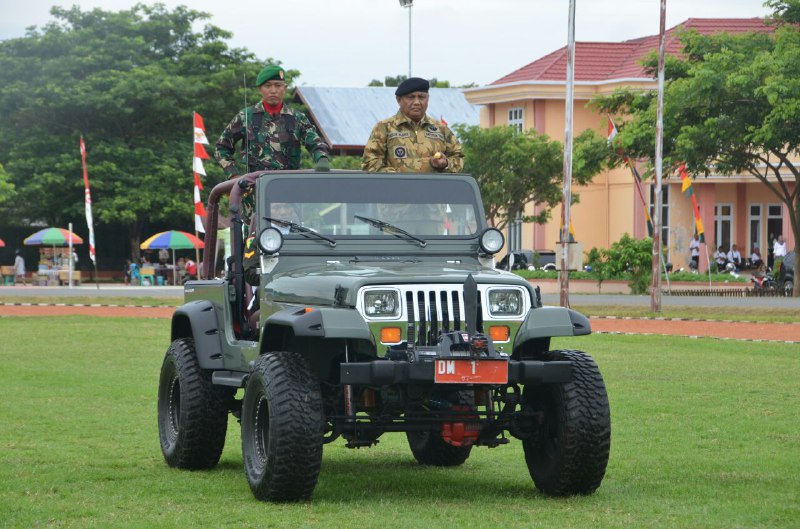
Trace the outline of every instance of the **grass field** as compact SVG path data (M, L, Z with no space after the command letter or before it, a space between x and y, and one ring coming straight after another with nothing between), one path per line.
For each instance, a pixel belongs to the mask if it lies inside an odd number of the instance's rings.
M158 373L168 337L168 320L98 319L75 316L48 320L41 318L0 318L0 388L0 527L226 527L423 528L440 527L501 528L563 527L574 528L796 528L800 523L800 351L797 346L677 338L598 335L556 342L555 347L579 347L595 355L606 380L612 408L613 435L611 459L605 481L595 495L563 499L543 497L533 488L518 441L496 449L476 448L464 467L453 469L424 468L415 464L402 434L385 435L377 447L350 451L339 441L326 446L322 472L312 502L274 506L254 501L242 472L238 425L231 420L226 448L218 469L196 473L169 469L160 455L155 415Z

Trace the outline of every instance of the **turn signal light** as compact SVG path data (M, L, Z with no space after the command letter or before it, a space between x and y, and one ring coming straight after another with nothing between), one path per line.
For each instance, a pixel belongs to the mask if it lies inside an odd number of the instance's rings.
M489 326L489 334L494 342L505 342L509 340L510 334L510 330L508 326Z
M399 343L401 340L401 329L398 327L382 327L380 333L380 339L382 343Z

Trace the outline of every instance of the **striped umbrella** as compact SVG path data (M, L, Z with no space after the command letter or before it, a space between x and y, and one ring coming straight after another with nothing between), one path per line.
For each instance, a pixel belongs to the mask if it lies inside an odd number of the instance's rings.
M73 245L83 244L83 239L75 234L66 229L49 227L38 231L23 240L23 245L29 245L40 246L44 245L51 246L68 246L71 234Z
M174 282L177 283L177 279L175 263L175 249L181 249L204 248L204 243L200 239L187 232L172 230L158 233L150 237L140 244L140 248L144 250L172 249L173 273Z

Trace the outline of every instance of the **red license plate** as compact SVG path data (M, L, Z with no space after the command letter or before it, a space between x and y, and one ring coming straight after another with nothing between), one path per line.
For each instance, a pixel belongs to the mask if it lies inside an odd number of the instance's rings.
M468 359L435 359L435 383L463 383L498 384L506 384L508 380L508 362L504 360Z

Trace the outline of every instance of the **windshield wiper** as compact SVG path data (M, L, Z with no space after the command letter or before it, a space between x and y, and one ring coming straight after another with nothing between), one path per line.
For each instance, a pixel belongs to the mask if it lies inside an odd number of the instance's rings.
M312 236L317 239L326 241L333 247L337 245L336 241L319 233L316 231L290 221L267 217L263 217L263 219L280 227L288 227L290 233L299 233L305 237Z
M401 236L407 238L405 239L416 241L423 249L427 244L426 240L421 239L398 227L389 223L380 220L354 215L354 218L370 224L384 232L400 237Z

